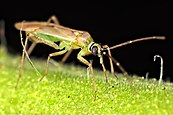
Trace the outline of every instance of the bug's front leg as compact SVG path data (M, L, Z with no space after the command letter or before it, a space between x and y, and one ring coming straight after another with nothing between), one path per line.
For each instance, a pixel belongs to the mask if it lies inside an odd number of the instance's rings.
M111 57L111 53L109 48L108 45L104 45L103 48L105 48L109 51L108 52L109 57L108 57L110 61L110 63L111 73L114 74L114 68L113 63Z
M67 52L66 48L65 50L64 50L57 52L49 54L48 58L47 59L46 67L45 72L41 79L40 80L40 81L46 76L48 71L48 67L50 60L51 57L61 55Z
M108 78L106 73L106 69L104 65L103 58L103 56L101 56L100 59L100 64L101 64L103 69L104 75L106 78L106 82L108 82Z
M81 57L86 55L84 50L82 50L78 53L77 58L78 60L83 63L89 67L92 75L92 78L94 86L94 91L96 95L96 83L94 77L93 68L91 63L89 63L85 58Z

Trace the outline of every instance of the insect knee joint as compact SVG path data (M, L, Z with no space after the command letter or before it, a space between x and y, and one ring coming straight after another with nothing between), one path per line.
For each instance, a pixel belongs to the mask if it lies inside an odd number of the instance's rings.
M117 62L116 65L119 66L121 64Z
M50 54L49 55L48 57L52 57L54 55Z

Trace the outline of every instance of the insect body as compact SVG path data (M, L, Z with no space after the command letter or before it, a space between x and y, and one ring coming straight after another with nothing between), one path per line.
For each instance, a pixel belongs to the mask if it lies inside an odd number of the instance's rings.
M109 48L107 45L102 46L99 44L94 42L94 41L88 32L84 31L81 31L65 27L58 24L50 23L50 21L47 22L20 22L15 24L15 27L19 30L25 31L26 33L26 38L24 47L26 48L27 43L29 38L33 43L27 52L31 52L37 43L42 43L54 48L55 49L60 50L60 51L49 54L47 61L45 72L45 73L41 79L42 80L47 73L48 71L48 66L51 57L61 55L67 52L66 58L67 58L72 50L73 49L81 49L79 53L77 55L77 59L81 62L88 66L92 75L92 77L94 84L94 90L96 93L96 84L94 79L94 75L92 65L89 61L84 58L84 56L91 54L98 56L100 59L100 63L102 66L106 80L107 82L108 78L107 80L106 70L103 61L103 55L107 55L109 57L111 69L111 73L115 73L114 72L113 62L117 63L116 64L120 69L123 73L125 76L127 73L124 69L111 55L110 49L114 49L114 48L129 44L133 42L142 41L140 40L159 39L164 39L164 37L158 37L160 36L154 37L150 37L138 39L135 41L129 41ZM19 78L18 76L17 85L18 85L19 80L21 77L24 58L26 52L23 51L22 56L20 67ZM50 19L55 19L54 15L53 18ZM59 42L59 45L56 43ZM54 21L57 22L59 21Z
M19 29L22 27L22 31L26 31L26 40L29 39L34 42L39 43L43 43L52 47L58 50L62 50L57 52L49 54L46 67L45 74L46 76L48 69L48 65L51 57L61 55L72 49L77 49L81 48L81 51L78 53L77 58L83 63L89 66L91 72L94 80L94 78L92 66L90 62L89 62L84 58L82 57L91 54L98 55L101 59L101 63L104 68L105 73L106 71L104 65L102 61L102 54L103 50L99 44L95 43L88 32L75 30L51 23L45 22L26 22L22 23L17 23L15 25L16 28ZM21 61L21 66L23 66L23 57ZM60 44L58 45L54 42L60 42ZM19 79L21 76L22 69L20 72ZM96 92L96 87L94 82L94 88ZM40 79L42 80L44 76ZM22 24L23 24L23 28L22 25ZM24 51L23 54L24 56Z

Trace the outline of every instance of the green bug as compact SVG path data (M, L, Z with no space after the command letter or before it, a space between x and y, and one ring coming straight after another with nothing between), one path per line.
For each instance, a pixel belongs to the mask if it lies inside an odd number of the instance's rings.
M103 59L103 55L107 55L108 56L110 61L111 73L115 74L114 73L113 61L118 66L125 76L127 73L125 70L111 55L110 49L112 49L135 42L144 40L155 39L165 39L165 37L161 36L157 36L142 38L135 40L126 42L112 47L108 47L107 45L102 46L99 44L94 42L94 41L89 33L85 31L81 31L62 26L59 23L56 17L52 16L47 22L35 22L37 21L29 22L21 22L15 23L15 27L19 30L27 32L26 33L26 38L24 46L25 49L29 38L32 42L33 42L27 52L23 51L20 66L20 70L19 75L16 86L17 86L20 79L22 75L22 72L25 54L30 54L36 45L38 43L42 43L54 48L54 49L59 50L61 50L50 54L48 55L47 62L44 76L40 79L41 81L48 72L48 67L50 60L51 57L61 55L66 53L66 54L62 60L64 62L68 57L74 48L75 49L81 49L79 53L77 55L77 59L81 62L88 66L91 72L93 81L94 83L94 90L96 93L96 83L94 77L93 69L92 65L89 61L84 58L84 56L92 54L99 57L100 59L100 63L102 66L106 80L107 82L108 80L106 73L106 69L104 65ZM55 23L51 23L52 20ZM56 43L59 42L59 45Z

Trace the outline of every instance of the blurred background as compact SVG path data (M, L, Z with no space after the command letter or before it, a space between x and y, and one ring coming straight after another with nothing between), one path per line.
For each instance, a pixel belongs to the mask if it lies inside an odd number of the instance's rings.
M28 21L47 21L51 15L56 15L59 20L61 25L75 29L80 30L88 31L91 35L95 42L100 43L103 45L107 44L107 45L111 46L122 43L129 40L137 39L142 37L155 36L165 36L166 40L162 41L158 40L153 40L140 42L132 44L115 49L112 50L112 56L118 60L127 71L130 74L136 74L142 76L146 76L146 73L149 73L148 77L151 78L153 77L158 79L160 72L160 61L159 57L154 63L154 55L158 55L162 56L164 64L163 62L163 80L173 80L173 51L172 53L173 45L173 12L173 3L160 0L155 1L149 0L135 0L127 1L123 0L118 2L113 0L96 2L90 1L50 1L14 1L14 5L10 0L0 1L0 20L5 20L5 34L7 41L7 45L8 51L13 55L17 55L22 53L22 47L20 43L20 38L19 31L14 28L14 23L25 20ZM41 59L47 59L48 54L57 51L52 48L43 44L38 44L34 50L31 55L37 57ZM75 50L68 59L66 63L73 63L79 65L85 66L78 61L76 57L79 50ZM94 56L87 56L87 60L93 59L93 64L94 68L98 68L102 69L99 62L99 58ZM104 61L107 69L110 70L109 65L109 60L105 56ZM63 56L54 57L55 60L60 60ZM121 72L116 66L115 67L115 72Z

